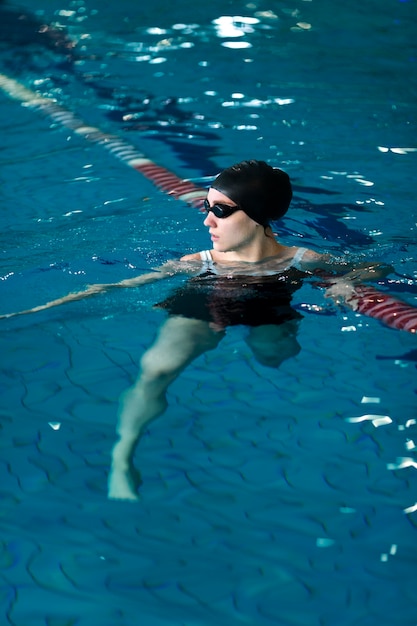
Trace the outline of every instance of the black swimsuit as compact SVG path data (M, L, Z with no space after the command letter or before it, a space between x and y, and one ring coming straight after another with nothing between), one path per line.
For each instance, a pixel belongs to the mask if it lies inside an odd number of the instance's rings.
M165 300L155 306L165 309L172 315L179 315L188 318L201 320L214 323L223 328L236 325L257 326L272 324L278 325L290 320L298 319L302 317L298 312L291 307L292 294L301 287L303 277L306 274L292 266L288 267L278 274L256 276L250 275L221 276L216 273L212 264L200 275L191 279Z

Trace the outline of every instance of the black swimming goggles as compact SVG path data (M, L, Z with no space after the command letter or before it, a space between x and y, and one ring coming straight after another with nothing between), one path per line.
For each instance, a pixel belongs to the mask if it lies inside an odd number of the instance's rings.
M228 217L237 211L242 209L238 205L232 206L224 204L218 203L213 204L211 207L207 199L204 199L204 208L207 213L211 212L218 218L226 218Z

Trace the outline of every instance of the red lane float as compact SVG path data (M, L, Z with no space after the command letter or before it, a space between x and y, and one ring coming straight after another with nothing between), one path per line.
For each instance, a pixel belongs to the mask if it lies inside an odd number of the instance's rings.
M417 333L417 308L414 307L388 294L386 294L370 286L360 284L356 286L353 296L347 299L347 304L352 303L352 307L358 312L362 314L379 320L391 327L398 330L404 330L413 333Z
M165 193L196 207L201 207L207 191L195 185L190 181L180 178L168 170L156 164L142 153L134 146L117 136L102 132L99 128L88 125L80 118L56 103L53 99L44 97L29 89L12 78L0 73L0 88L11 97L21 102L26 106L40 111L51 118L55 122L82 136L87 140L102 146L118 159L139 172ZM413 333L417 333L417 309L408 304L365 285L358 285L355 289L355 294L350 298L353 308L362 314L378 319L393 328Z
M21 102L26 106L40 111L62 126L70 129L77 134L82 136L88 141L101 145L118 159L139 172L157 187L166 193L195 207L201 207L207 191L188 180L183 179L166 169L154 163L134 146L118 136L103 132L98 128L87 124L80 118L56 103L53 99L44 97L29 89L12 78L0 73L0 88L11 97Z

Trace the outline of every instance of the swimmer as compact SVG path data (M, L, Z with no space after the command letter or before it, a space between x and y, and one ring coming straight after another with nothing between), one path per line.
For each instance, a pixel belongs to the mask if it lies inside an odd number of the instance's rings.
M155 271L112 284L92 285L85 290L28 310L3 316L31 313L98 294L113 288L135 287L183 272L193 276L157 307L167 310L168 316L154 343L142 356L138 379L123 395L120 402L117 429L118 438L113 448L108 485L108 496L115 499L137 500L139 476L132 461L138 441L150 422L162 414L167 406L166 393L169 386L194 359L217 346L229 326L243 325L248 328L247 342L258 362L267 367L278 368L282 362L297 355L301 349L297 339L297 329L301 315L291 306L292 294L301 287L303 278L311 275L332 276L327 295L339 302L351 298L356 282L377 279L389 272L373 262L353 268L327 255L306 248L282 245L272 232L271 223L285 216L292 198L292 189L289 177L285 172L262 161L251 160L242 162L226 169L217 176L210 187L204 204L206 213L204 224L208 229L212 244L211 250L185 255L178 262L170 261Z

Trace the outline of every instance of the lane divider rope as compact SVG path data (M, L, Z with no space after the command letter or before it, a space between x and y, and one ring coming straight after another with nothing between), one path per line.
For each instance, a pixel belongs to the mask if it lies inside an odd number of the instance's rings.
M400 330L404 330L413 333L417 333L417 308L378 290L373 287L366 285L356 285L353 297L347 300L348 305L350 300L357 300L357 307L356 311L362 314L379 320L388 326Z
M203 201L206 196L206 190L195 185L191 182L181 178L165 168L156 164L134 146L118 136L102 132L99 128L88 125L81 119L68 110L61 106L53 99L42 96L23 85L14 79L0 73L0 88L10 97L21 102L23 105L39 111L64 127L69 129L91 142L100 145L125 164L139 172L161 190L177 199L185 202L192 206L201 207ZM356 310L362 314L379 320L393 328L413 333L417 333L417 308L393 297L365 285L356 285L353 298L357 304Z
M103 147L119 160L140 173L154 184L159 189L177 199L196 207L201 207L207 192L202 188L187 180L181 178L165 168L156 164L131 144L116 135L105 133L98 128L87 124L80 118L60 105L53 99L42 96L23 85L14 79L0 73L0 88L10 97L21 102L25 106L38 111L49 117L55 122L81 136L88 141L95 143Z

